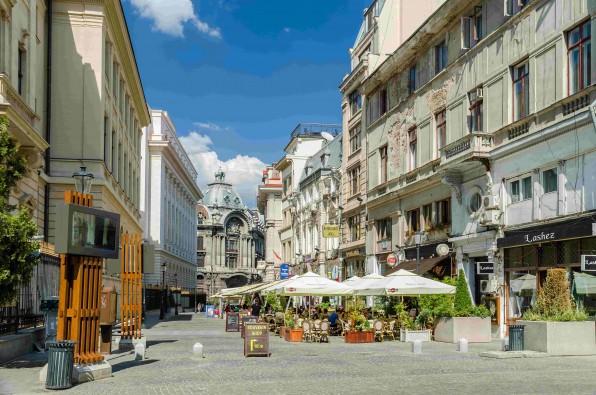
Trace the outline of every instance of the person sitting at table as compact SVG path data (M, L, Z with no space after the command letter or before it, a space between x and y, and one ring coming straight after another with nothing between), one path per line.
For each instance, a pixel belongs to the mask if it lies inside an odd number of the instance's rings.
M312 314L312 319L320 319L320 309L316 308Z
M336 328L337 326L337 321L339 318L339 317L336 311L332 311L328 318L330 325L331 328Z

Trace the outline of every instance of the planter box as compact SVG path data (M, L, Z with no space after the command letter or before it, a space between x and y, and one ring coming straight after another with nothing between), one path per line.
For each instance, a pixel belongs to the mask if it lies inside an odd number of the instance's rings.
M594 322L589 321L571 322L523 321L525 320L518 320L515 325L525 325L524 332L524 349L528 350L547 353L553 355L596 355L596 332Z
M475 317L454 317L450 318L442 318L437 321L434 331L434 340L439 342L456 343L462 338L467 339L469 343L480 343L491 342L491 321L490 317L485 318Z
M374 343L374 335L373 331L346 331L344 339L345 343Z
M301 342L303 337L303 329L288 329L286 328L284 337L286 341L291 342Z
M408 330L400 329L400 341L405 342L413 342L417 340L424 341L430 341L430 334L431 336L430 330Z

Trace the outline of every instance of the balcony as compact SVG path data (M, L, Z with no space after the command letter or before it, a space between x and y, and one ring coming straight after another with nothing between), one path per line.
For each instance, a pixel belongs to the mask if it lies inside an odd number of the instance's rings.
M299 136L320 136L321 133L324 132L328 133L335 137L340 134L342 130L342 126L338 124L331 124L309 123L299 123L296 127L291 134L292 139Z
M471 133L452 143L447 145L440 150L441 154L440 167L447 165L451 168L455 164L475 159L480 159L487 158L493 146L493 139L492 135L484 133Z

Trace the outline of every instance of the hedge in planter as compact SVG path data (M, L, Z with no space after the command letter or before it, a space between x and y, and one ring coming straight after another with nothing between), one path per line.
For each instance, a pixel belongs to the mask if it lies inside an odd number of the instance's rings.
M554 355L591 355L596 354L596 336L594 322L586 321L587 315L583 310L577 309L572 299L566 269L557 268L548 270L544 285L538 292L538 296L533 308L524 313L523 320L518 320L515 324L524 325L524 349L529 350L548 353Z

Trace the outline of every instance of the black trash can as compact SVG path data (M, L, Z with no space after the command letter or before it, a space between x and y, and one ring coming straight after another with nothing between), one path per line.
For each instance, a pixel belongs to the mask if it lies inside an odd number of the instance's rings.
M63 341L54 341L48 343L48 365L46 381L46 389L66 389L72 387L72 375L74 359L74 348L78 341L68 340Z
M524 351L524 329L525 325L509 325L509 351Z

